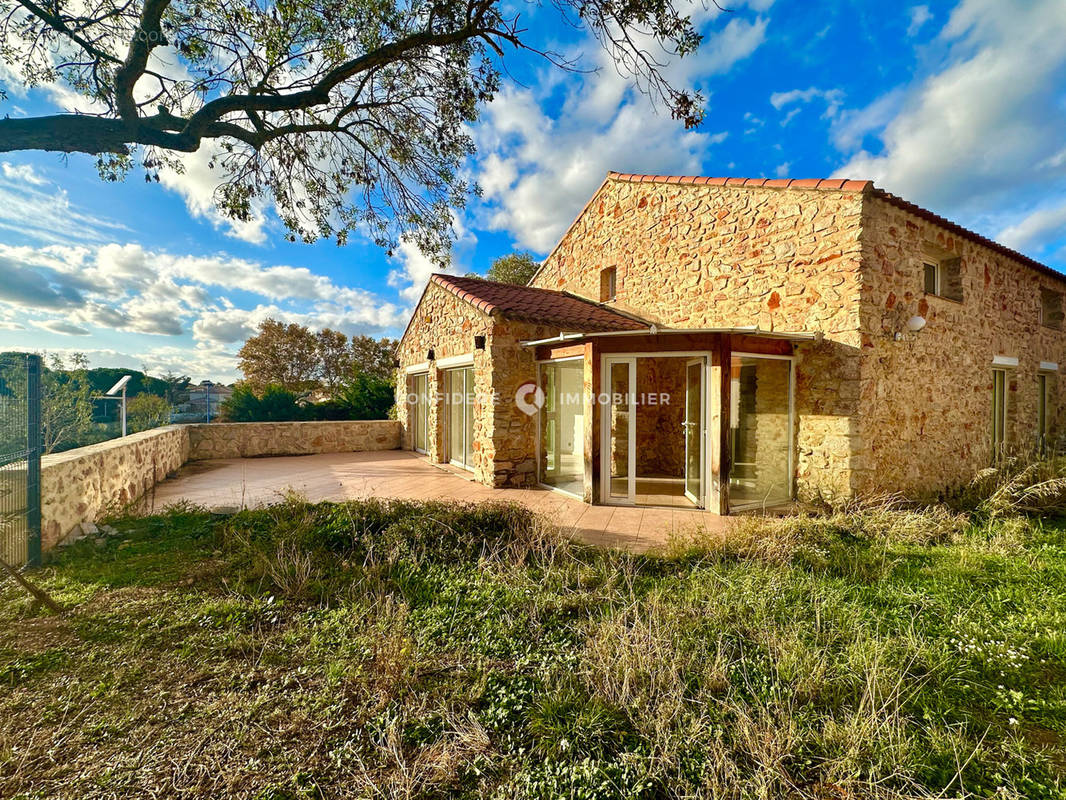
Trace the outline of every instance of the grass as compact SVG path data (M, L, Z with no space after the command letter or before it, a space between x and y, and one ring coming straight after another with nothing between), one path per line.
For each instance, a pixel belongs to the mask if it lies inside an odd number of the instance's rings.
M941 508L911 511L888 504L817 518L750 520L719 540L678 541L664 557L591 550L559 540L527 512L512 507L370 502L309 505L294 499L274 508L223 518L189 508L114 523L123 536L69 548L35 577L71 611L51 617L11 586L0 587L0 796L286 798L388 797L1061 798L1066 794L1066 530L1061 524L1010 514L970 518Z

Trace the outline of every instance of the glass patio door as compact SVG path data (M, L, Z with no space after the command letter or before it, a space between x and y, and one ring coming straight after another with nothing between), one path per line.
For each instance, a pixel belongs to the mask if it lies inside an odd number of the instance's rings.
M584 450L584 414L583 397L584 363L582 359L543 363L539 365L540 388L544 393L544 402L540 411L540 483L583 498L585 469Z
M445 373L446 381L448 453L449 464L472 470L473 407L474 397L474 373L472 368L451 369Z
M731 388L732 406L730 418L731 456L729 497L731 508L766 507L785 503L792 499L792 454L793 446L792 377L791 360L783 358L734 353L731 365Z
M684 492L686 497L698 506L703 507L703 474L705 430L704 379L704 358L699 358L686 361L685 402L683 427L685 452L684 469Z
M424 454L428 452L428 373L421 373L413 376L411 380L411 406L409 412L409 424L413 434L413 447L415 451Z
M605 445L602 449L601 475L605 478L604 502L618 504L635 504L636 496L636 414L635 403L636 381L636 357L611 357L606 359L603 381L607 395L607 404L603 411L604 421Z

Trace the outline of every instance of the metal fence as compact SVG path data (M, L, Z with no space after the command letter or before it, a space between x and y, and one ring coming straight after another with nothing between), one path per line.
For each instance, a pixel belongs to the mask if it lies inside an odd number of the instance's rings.
M39 565L41 556L41 492L40 461L42 448L41 429L41 358L31 354L0 354L0 559L15 567Z

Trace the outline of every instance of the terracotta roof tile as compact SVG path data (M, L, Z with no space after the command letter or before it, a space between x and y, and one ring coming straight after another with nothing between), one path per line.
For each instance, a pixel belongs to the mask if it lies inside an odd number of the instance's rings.
M1025 264L1049 276L1061 281L1066 281L1066 275L1042 263L1006 246L992 240L906 200L881 189L875 187L870 194L898 208L946 229L957 235L975 242Z
M603 332L647 329L649 324L586 299L560 291L494 282L474 277L461 277L436 273L431 277L432 281L489 314L497 313L505 317L554 327L562 331L585 332Z
M738 187L756 187L780 189L813 189L842 191L852 193L867 193L956 234L1016 260L1060 281L1066 281L1066 275L1023 254L875 186L872 181L840 179L768 179L720 178L694 178L687 176L649 175L608 172L608 180L647 183L693 184Z

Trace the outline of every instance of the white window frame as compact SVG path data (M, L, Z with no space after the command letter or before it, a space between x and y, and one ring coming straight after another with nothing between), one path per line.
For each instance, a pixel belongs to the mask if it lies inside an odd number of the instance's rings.
M417 445L417 438L412 429L412 436L411 438L413 451L424 455L428 455L428 446L430 441L429 422L429 412L430 396L429 375L428 370L419 372L409 372L407 376L409 381L412 382L424 376L426 381L426 390L424 414L424 432L426 449L420 449ZM412 410L416 415L419 404L416 399L416 403L408 405L408 422L409 428L413 428L412 423ZM416 392L408 392L412 394L416 394ZM410 382L407 386L411 386Z
M473 464L468 464L453 458L451 435L452 417L451 406L453 402L452 397L451 384L452 374L470 370L471 377L474 377L474 371L471 364L458 364L445 369L437 374L444 376L445 401L444 406L445 417L444 434L444 442L449 464L458 468L469 471L473 471ZM464 441L469 430L468 415L474 413L474 399L468 404L464 396L462 422ZM465 449L472 458L472 441L466 441ZM473 393L467 393L464 378L464 395Z
M1008 403L1008 372L1007 365L1000 364L993 366L992 407L992 428L991 433L993 457L994 461L998 459L1000 448L1007 443Z
M796 496L795 455L796 441L795 391L796 385L796 355L769 354L738 351L731 351L730 356L779 360L789 361L787 414L788 436L788 455L789 495L788 502L794 501ZM760 503L742 504L732 504L728 507L730 512L760 507ZM739 399L739 391L734 391L735 386L731 385L730 390L731 407L730 412L730 425L732 422L734 395Z
M932 294L936 296L942 296L941 290L942 288L942 267L940 261L926 257L923 261L923 272L922 276L923 284L923 290L925 294ZM925 279L926 267L933 267L934 275L934 288L932 292L928 291L925 286Z
M544 483L541 471L542 459L542 409L538 409L536 416L536 440L535 455L537 467L537 479L539 487L573 498L584 501L584 497L554 486ZM584 354L580 355L554 359L541 359L536 361L536 387L541 388L542 365L552 365L567 362L577 361L584 362ZM591 453L584 453L585 460L591 458ZM583 490L587 488L583 484Z

